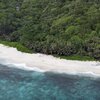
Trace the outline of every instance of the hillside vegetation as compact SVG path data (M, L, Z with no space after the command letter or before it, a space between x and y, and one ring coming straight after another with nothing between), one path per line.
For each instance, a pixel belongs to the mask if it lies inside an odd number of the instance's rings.
M100 60L100 0L0 0L0 39L4 41L17 42L18 44L18 42L34 52L38 52L48 54L54 54L62 56L68 56L77 55L93 57L94 58Z

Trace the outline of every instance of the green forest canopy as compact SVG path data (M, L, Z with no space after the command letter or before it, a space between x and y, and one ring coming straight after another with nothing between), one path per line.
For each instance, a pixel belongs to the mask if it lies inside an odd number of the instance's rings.
M0 0L0 39L3 40L14 42L18 42L29 48L30 50L47 54L54 54L67 56L76 55L90 56L96 59L100 59L100 0Z

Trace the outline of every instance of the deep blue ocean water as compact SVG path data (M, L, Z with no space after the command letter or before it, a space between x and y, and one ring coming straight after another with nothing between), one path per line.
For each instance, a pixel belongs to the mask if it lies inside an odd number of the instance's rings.
M99 78L95 79L94 78L84 77L76 75L71 75L54 73L50 72L43 73L32 71L27 71L15 68L11 68L6 66L0 65L0 100L100 100L100 80Z

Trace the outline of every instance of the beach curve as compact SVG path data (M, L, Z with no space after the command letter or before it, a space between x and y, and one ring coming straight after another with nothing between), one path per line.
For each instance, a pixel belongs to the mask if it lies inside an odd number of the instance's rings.
M24 53L19 51L15 48L6 46L2 44L0 44L0 59L3 59L3 64L9 64L7 65L15 64L15 66L22 69L31 70L39 71L44 72L49 71L54 72L65 73L76 74L80 73L88 75L91 74L91 75L100 76L100 62L92 61L81 61L67 60L54 57L50 55L46 55L37 53L38 54L32 53L34 54Z

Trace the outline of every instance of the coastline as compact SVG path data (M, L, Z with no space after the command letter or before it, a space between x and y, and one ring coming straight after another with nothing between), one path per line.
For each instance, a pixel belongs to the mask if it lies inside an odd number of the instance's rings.
M33 52L29 49L21 44L17 42L12 42L4 41L0 41L0 44L4 44L3 45L16 48L17 50L25 53L32 53L30 54L34 53L38 53L37 52ZM84 56L77 55L67 56L62 56L55 54L51 55L58 58L69 60L73 60L84 61L96 61L96 59L92 58L94 57Z
M81 61L67 60L54 57L50 55L39 54L39 53L36 54L32 53L34 54L24 53L19 51L15 48L6 46L2 44L0 44L0 59L3 60L4 60L4 64L10 64L8 65L15 64L17 68L19 68L29 70L33 70L37 71L46 72L48 71L61 73L76 74L83 74L87 75L100 76L100 62L92 61Z

